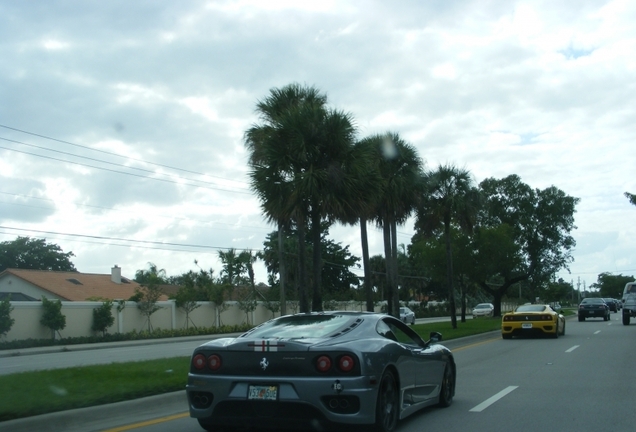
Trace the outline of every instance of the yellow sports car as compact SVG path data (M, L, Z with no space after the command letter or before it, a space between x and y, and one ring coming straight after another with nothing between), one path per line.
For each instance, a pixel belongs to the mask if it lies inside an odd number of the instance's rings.
M533 335L548 335L556 339L561 335L565 335L565 317L561 314L553 310L549 305L539 304L527 304L517 307L514 312L506 313L502 318L502 338L509 339L514 336Z

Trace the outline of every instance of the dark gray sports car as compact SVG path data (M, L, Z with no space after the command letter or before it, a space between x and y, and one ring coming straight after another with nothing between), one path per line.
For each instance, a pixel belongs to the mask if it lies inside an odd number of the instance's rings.
M196 418L204 429L214 431L242 428L332 430L342 426L363 425L382 432L393 431L398 421L427 406L434 405L445 407L451 405L455 390L456 367L451 351L438 343L442 335L434 331L426 342L400 320L388 315L363 312L340 311L299 314L280 317L262 324L236 338L218 339L197 347L193 354L186 388L192 417Z

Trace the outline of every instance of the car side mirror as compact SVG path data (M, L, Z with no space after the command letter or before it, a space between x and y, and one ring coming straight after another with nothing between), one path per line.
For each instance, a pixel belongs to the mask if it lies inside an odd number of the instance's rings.
M429 336L430 340L428 341L431 343L436 343L442 341L442 334L438 332L431 332Z

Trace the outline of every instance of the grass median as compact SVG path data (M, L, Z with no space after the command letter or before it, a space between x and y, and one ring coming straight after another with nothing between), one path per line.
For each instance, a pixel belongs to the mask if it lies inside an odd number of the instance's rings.
M189 367L189 357L172 358L124 363L118 363L19 373L0 376L0 422L8 420L53 412L123 401L185 389ZM452 329L451 322L420 323L410 327L426 340L432 330L443 334L443 341L500 329L500 318L482 318L480 319L468 319L464 324L458 320L456 329Z

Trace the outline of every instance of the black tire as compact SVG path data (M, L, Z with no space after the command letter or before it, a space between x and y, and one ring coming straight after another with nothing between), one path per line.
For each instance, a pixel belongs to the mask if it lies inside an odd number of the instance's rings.
M581 316L578 317L579 322L581 322L585 321L585 317Z
M629 325L630 323L630 315L626 314L623 313L622 318L623 325Z
M566 325L564 320L563 325L562 331L561 335L564 336L565 336L565 329Z
M553 335L551 335L553 339L554 337L556 340L559 336L558 320L555 327L555 331Z
M502 333L502 338L505 339L512 339L512 335L510 334L506 334Z
M392 432L396 427L399 417L399 393L394 375L389 369L383 375L380 382L376 407L376 417L375 430L378 432Z
M451 364L446 364L445 369L439 396L438 407L448 407L452 404L453 400L455 383L455 378L453 374Z
M199 419L197 419L199 424L204 430L212 432L218 430L218 429L211 425L206 423L205 420Z

